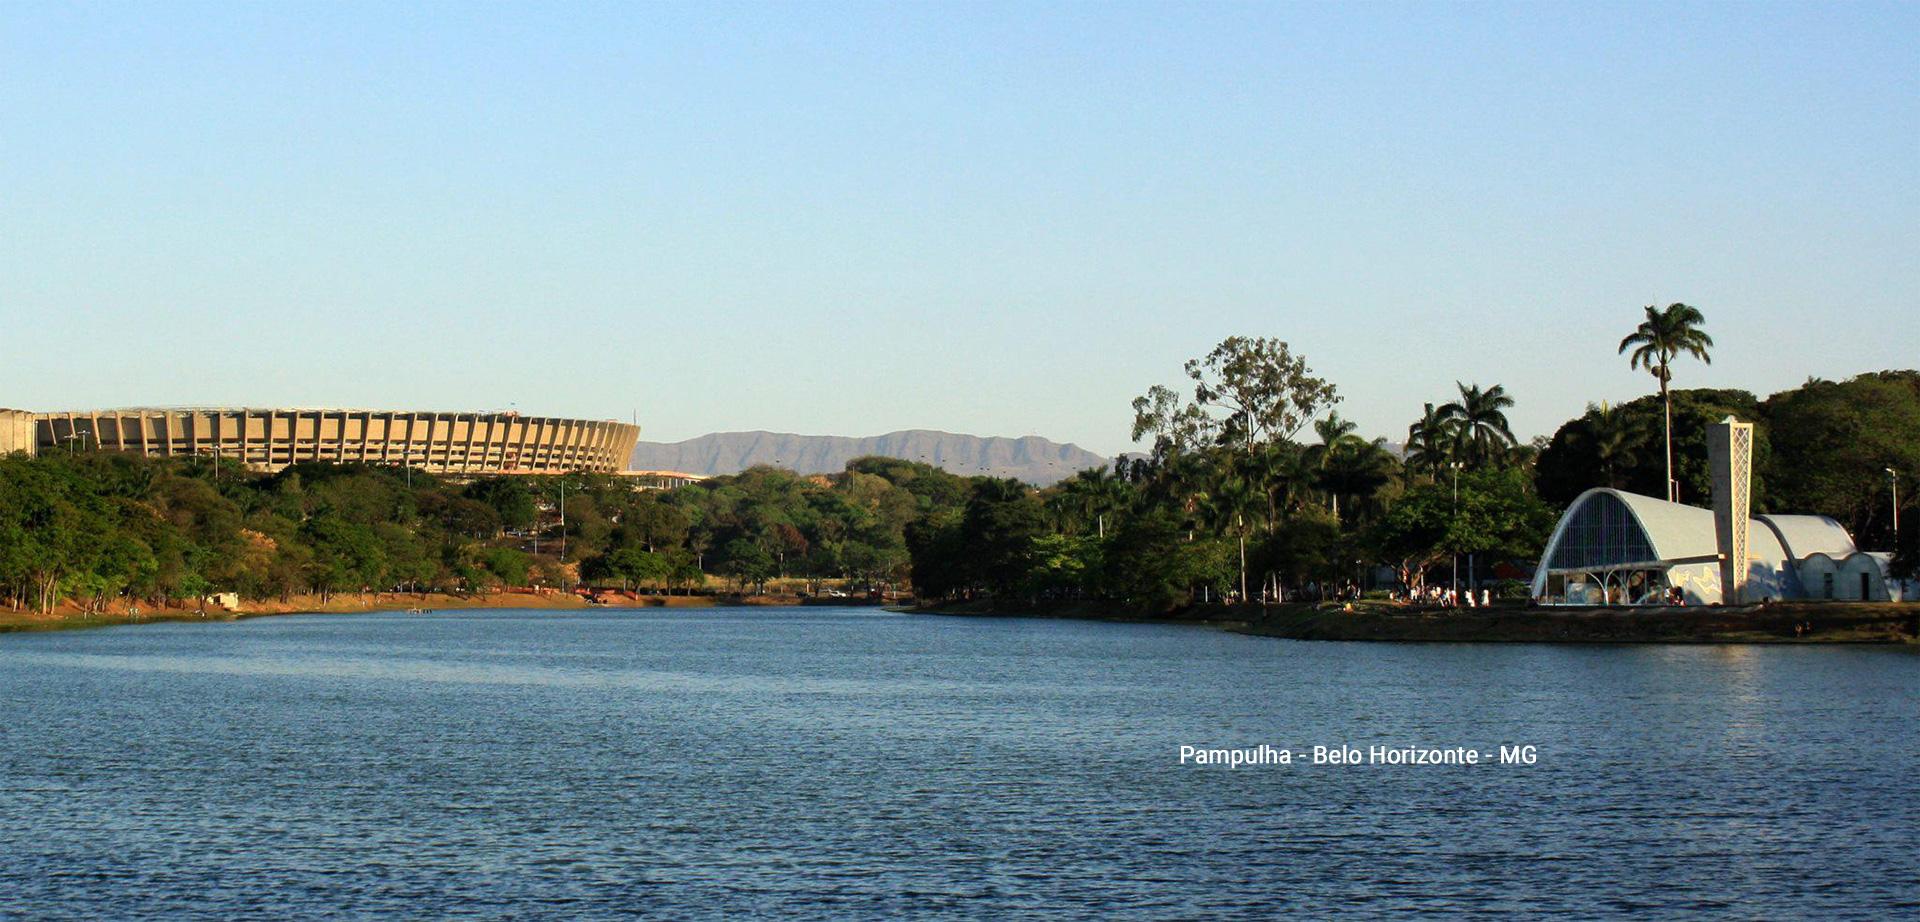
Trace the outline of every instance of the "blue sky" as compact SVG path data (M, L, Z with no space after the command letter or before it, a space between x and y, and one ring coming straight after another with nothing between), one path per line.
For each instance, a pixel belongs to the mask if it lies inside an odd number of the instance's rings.
M1627 400L1653 386L1613 353L1642 305L1682 300L1703 308L1719 345L1712 368L1682 367L1678 383L1771 390L1920 360L1920 5L1570 5L719 5L0 4L0 404L37 409L176 403L494 409L639 420L654 440L749 428L856 435L913 427L1051 437L1107 453L1127 449L1128 401L1228 334L1280 336L1338 383L1363 432L1393 437L1458 380L1508 386L1522 435L1548 432L1591 400Z

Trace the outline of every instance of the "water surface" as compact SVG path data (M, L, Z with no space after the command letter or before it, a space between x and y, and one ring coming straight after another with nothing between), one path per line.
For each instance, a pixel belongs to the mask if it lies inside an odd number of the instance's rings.
M1172 626L894 615L863 608L682 611L500 612L290 617L0 637L0 915L37 918L409 916L414 917L898 917L1242 916L1392 909L1878 918L1920 911L1919 657L1895 648L1309 644ZM1179 764L1179 746L1242 747L1264 743L1301 752L1315 745L1538 746L1530 765L1205 768Z

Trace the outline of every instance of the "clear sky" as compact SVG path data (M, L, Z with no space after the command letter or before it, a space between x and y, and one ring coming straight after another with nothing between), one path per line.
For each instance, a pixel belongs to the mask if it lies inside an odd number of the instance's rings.
M1683 300L1703 309L1719 346L1712 368L1682 367L1677 383L1771 390L1920 360L1920 4L1573 5L649 4L8 4L0 5L0 404L40 410L162 403L487 409L639 420L650 440L752 428L859 436L915 426L990 435L1042 435L1108 453L1128 449L1129 400L1229 334L1280 336L1336 381L1363 433L1401 438L1423 402L1447 399L1456 380L1508 386L1522 436L1548 432L1591 400L1630 398L1653 387L1614 353L1643 305Z

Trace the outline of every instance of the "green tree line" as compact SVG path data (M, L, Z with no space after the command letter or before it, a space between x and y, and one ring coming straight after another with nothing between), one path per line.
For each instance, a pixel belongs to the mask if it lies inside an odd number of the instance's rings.
M1506 420L1515 398L1501 385L1458 384L1454 395L1423 405L1400 451L1360 438L1336 410L1339 392L1280 341L1234 337L1186 366L1187 391L1157 385L1136 401L1134 435L1149 451L1041 491L1002 481L976 485L964 507L945 510L910 527L915 588L924 595L1091 598L1161 607L1220 598L1270 599L1358 584L1375 566L1385 566L1401 588L1449 579L1461 557L1524 572L1538 559L1560 510L1589 487L1614 487L1705 506L1711 500L1705 431L1729 415L1755 423L1754 511L1828 514L1849 528L1862 548L1896 548L1896 571L1914 573L1920 527L1912 487L1920 469L1920 371L1883 371L1836 382L1817 379L1763 399L1741 390L1671 388L1677 357L1710 358L1700 311L1680 303L1654 309L1618 349L1657 380L1657 393L1616 406L1595 404L1548 436L1522 444ZM1894 484L1909 485L1901 499L1908 527L1894 535Z
M559 586L577 579L604 586L690 590L714 575L745 591L777 578L836 579L873 587L903 581L908 573L907 528L912 521L962 501L969 488L963 478L923 465L878 458L860 459L832 477L805 477L769 467L668 492L640 490L624 477L579 473L558 477L494 477L461 482L377 465L305 463L269 475L206 459L151 459L127 454L82 452L0 457L0 600L14 609L50 610L64 600L92 611L121 598L160 606L185 604L222 591L258 599L368 591L474 591L507 586Z
M1379 566L1409 589L1449 578L1462 556L1483 576L1504 562L1522 571L1539 555L1559 511L1586 488L1609 486L1705 505L1709 498L1705 429L1728 415L1755 423L1755 510L1833 515L1867 548L1893 547L1893 487L1907 484L1897 561L1910 569L1920 524L1912 499L1920 452L1920 371L1880 371L1841 381L1816 380L1762 399L1742 390L1671 388L1676 356L1708 357L1698 310L1658 309L1620 346L1635 367L1653 371L1658 392L1616 406L1597 404L1531 444L1515 438L1506 416L1517 398L1501 385L1463 382L1413 417L1401 449L1363 437L1338 411L1339 391L1280 340L1234 337L1186 365L1183 388L1155 386L1134 402L1133 435L1144 451L1043 489L889 458L858 458L839 474L806 476L768 466L667 491L641 491L619 476L497 477L458 482L384 466L303 464L269 475L203 459L155 459L96 453L0 458L0 598L13 607L50 608L63 599L93 609L123 597L173 605L229 590L253 598L392 589L464 591L580 580L603 586L684 592L717 579L738 592L762 591L771 580L805 580L816 593L831 579L863 587L910 584L920 597L1081 598L1155 607L1223 599L1274 599L1360 584Z

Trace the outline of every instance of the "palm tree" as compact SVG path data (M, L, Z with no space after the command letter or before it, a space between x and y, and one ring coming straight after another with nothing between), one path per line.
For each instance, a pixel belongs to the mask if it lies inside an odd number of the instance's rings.
M1667 500L1677 501L1677 492L1672 470L1671 417L1670 381L1672 360L1684 354L1693 356L1706 364L1712 363L1709 352L1713 345L1711 337L1703 331L1704 316L1700 310L1683 303L1675 303L1662 310L1651 305L1644 307L1646 319L1618 345L1618 353L1626 354L1631 347L1630 368L1646 368L1657 380L1664 407Z
M1451 450L1457 440L1454 431L1456 425L1431 403L1424 403L1423 417L1409 427L1405 458L1407 466L1411 469L1423 469L1436 478L1442 467L1451 460Z
M1296 508L1296 501L1313 480L1313 471L1307 451L1290 442L1274 442L1263 446L1247 465L1247 477L1265 497L1267 532L1276 533L1282 515Z
M1364 514L1378 492L1392 479L1394 460L1383 438L1368 442L1354 436L1349 436L1324 456L1317 478L1318 485L1328 493L1332 500L1332 510L1336 519L1340 516L1340 499L1345 496L1350 515Z
M1475 466L1497 460L1518 442L1509 426L1504 410L1513 406L1514 401L1499 384L1483 390L1478 384L1471 386L1456 382L1461 398L1440 408L1440 415L1455 426L1454 433L1462 455Z
M1110 475L1107 466L1082 471L1062 482L1050 498L1049 504L1064 530L1070 533L1091 530L1104 535L1105 517L1117 511L1126 504L1131 487L1124 479Z
M1322 440L1321 449L1330 450L1336 445L1348 439L1358 438L1354 434L1357 429L1357 424L1341 418L1335 410L1324 419L1315 422L1314 429Z
M1208 490L1196 495L1196 511L1205 518L1210 526L1220 531L1234 534L1238 540L1239 554L1239 577L1240 599L1244 603L1247 597L1246 539L1248 535L1248 517L1259 513L1263 496L1248 479L1224 469Z
M1314 428L1322 443L1307 447L1308 464L1314 469L1316 482L1323 481L1328 467L1337 454L1351 444L1366 444L1356 433L1356 423L1341 418L1337 412L1331 412L1325 419L1314 422ZM1329 490L1328 495L1330 509L1337 521L1339 517L1339 492Z

